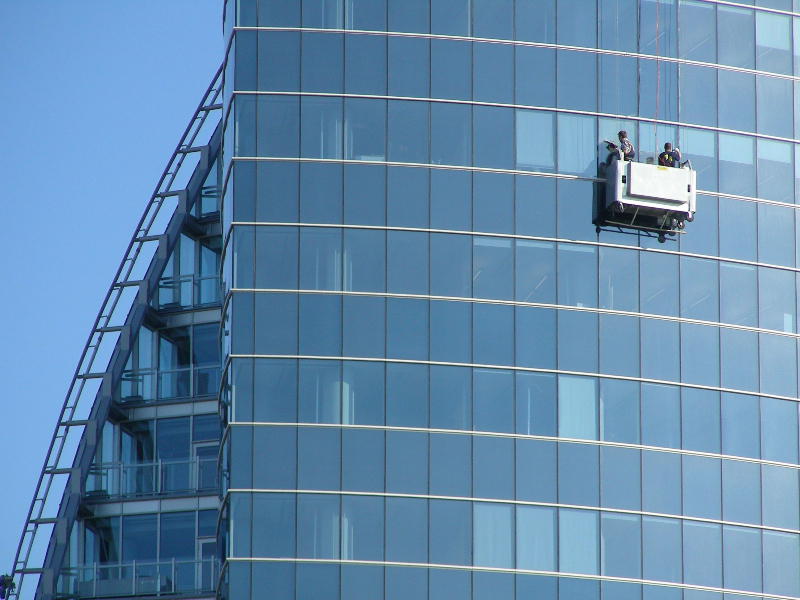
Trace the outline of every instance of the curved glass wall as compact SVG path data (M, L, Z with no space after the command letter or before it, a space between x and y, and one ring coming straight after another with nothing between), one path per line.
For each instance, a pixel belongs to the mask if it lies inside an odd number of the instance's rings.
M363 599L725 600L740 597L800 597L800 475L798 408L798 259L795 190L800 168L795 121L800 25L791 2L773 0L754 6L704 1L556 0L228 0L222 281L225 289L226 525L222 527L230 598ZM625 128L643 162L667 141L677 144L698 172L698 218L664 245L644 233L596 230L591 220L605 142Z

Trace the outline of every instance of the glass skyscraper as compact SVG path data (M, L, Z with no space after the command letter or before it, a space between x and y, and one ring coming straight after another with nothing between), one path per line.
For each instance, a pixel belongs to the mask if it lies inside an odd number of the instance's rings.
M798 431L798 231L794 214L800 131L800 9L789 0L759 0L759 6L707 0L227 0L224 16L226 48L222 93L199 112L221 109L222 118L175 213L181 237L170 228L148 274L159 283L130 339L117 345L125 375L110 379L115 395L92 466L81 472L81 499L65 539L55 529L50 547L76 540L53 561L60 597L214 595L230 600L726 600L738 598L800 598L800 469ZM606 144L625 129L643 163L672 142L697 171L697 216L662 244L652 232L597 226L593 221L603 191ZM171 522L185 515L183 534Z
M762 6L687 0L245 0L227 2L224 142L223 255L226 440L223 517L230 599L597 599L688 600L767 595L800 596L794 106L794 6L785 0L766 0ZM592 218L605 144L626 129L643 163L671 141L699 174L697 219L663 245L646 232L595 229Z

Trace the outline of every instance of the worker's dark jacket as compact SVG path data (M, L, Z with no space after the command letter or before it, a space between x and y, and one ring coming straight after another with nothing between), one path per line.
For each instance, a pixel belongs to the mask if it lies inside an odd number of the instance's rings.
M660 166L674 167L679 167L680 156L677 152L673 151L665 151L660 154L658 158L658 162Z

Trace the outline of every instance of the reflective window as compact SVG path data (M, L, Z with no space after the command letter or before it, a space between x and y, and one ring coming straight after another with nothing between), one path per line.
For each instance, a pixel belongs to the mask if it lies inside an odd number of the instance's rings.
M598 547L599 537L599 523L598 512L560 509L559 514L559 570L566 572L594 575L599 573Z

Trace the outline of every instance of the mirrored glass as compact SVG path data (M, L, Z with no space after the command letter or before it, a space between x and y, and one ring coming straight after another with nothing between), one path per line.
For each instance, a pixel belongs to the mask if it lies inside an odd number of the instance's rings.
M796 344L794 339L790 338L767 334L759 334L759 348L760 388L763 393L794 397L797 393L797 371Z
M596 173L596 117L559 113L557 118L558 122L558 166L559 172L581 175L592 176ZM574 5L570 10L575 11Z
M342 422L348 424L373 425L384 425L384 364L376 362L344 361L342 373L343 385L343 409Z
M516 569L551 571L556 570L557 545L556 532L556 508L518 505L516 509L516 531L517 535L516 554Z
M720 320L725 323L755 327L757 323L757 276L756 267L720 262Z
M339 93L343 92L344 52L344 42L343 35L339 34L314 32L303 32L301 39L302 48L301 57L301 84L303 92L318 92ZM341 0L315 0L322 2L341 2ZM304 12L304 27L307 18Z
M682 460L683 466L682 480L683 486L683 514L702 518L717 519L721 518L721 481L720 460L696 456L684 455Z
M564 509L559 509L559 569L566 572L596 575L599 571L599 514L593 511L584 511Z
M600 337L599 344L600 372L613 375L621 375L637 377L640 371L639 358L639 318L607 314L600 314L599 319L599 331Z
M340 434L339 430L301 427L298 430L297 485L299 489L314 490L338 490L340 486ZM332 512L329 518L333 518L333 512L338 513L338 497L319 498L324 509ZM306 556L301 549L303 544L300 540L302 527L298 522L298 556ZM328 550L331 557L334 552L338 553L338 539L334 547ZM331 523L338 529L338 520L334 523L328 522L329 533ZM301 503L298 499L298 513L301 513ZM338 536L338 532L332 534Z
M601 247L599 251L599 294L599 308L627 311L638 311L639 305L639 253L634 251L616 248Z
M679 6L679 57L686 59L712 63L716 62L717 46L716 5L690 0L681 0Z
M750 331L744 331L720 328L720 356L721 386L727 388L754 391L758 391L758 338L757 333Z
M307 158L319 158L342 159L342 142L343 138L342 127L343 117L342 98L329 98L310 96L306 96L302 98L301 156Z
M345 159L368 161L386 161L386 101L382 100L357 98L346 98L344 105L344 123Z
M391 226L418 227L427 228L429 224L429 169L397 167L388 167L387 178L387 224Z
M711 386L719 386L719 330L715 327L685 323L681 323L681 380L685 382Z
M764 134L787 138L793 138L793 85L791 81L768 76L756 76L757 132Z
M430 33L430 7L429 0L388 0L388 17L389 23L388 30L393 31L423 33Z
M429 310L428 301L423 299L393 298L387 298L387 305L386 354L388 358L427 360L429 344L428 336Z
M515 50L515 71L516 79L515 104L544 107L555 107L556 75L556 54L554 49L524 46L517 46ZM520 25L517 21L518 32ZM543 3L537 2L540 7Z
M340 555L340 528L339 497L331 495L316 495L298 494L297 501L297 556L302 558L323 559L338 559Z
M298 157L298 150L297 128L299 121L299 103L297 97L285 96L280 97L266 96L259 96L257 101L258 107L257 134L257 156L268 157ZM245 129L247 125L242 125L241 132Z
M467 166L471 164L472 111L472 107L468 105L433 103L431 107L431 163L436 164L459 165Z
M387 497L386 502L386 518L385 533L386 539L385 560L390 561L426 563L428 559L428 499Z
M472 357L471 347L472 333L472 303L460 302L430 301L430 359L435 361L469 363Z
M639 386L638 382L608 379L600 379L600 439L606 441L639 444Z
M684 571L684 582L689 583L717 587L722 587L722 551L721 526L716 524L702 523L685 521L683 525Z
M515 0L515 39L534 42L555 43L555 0Z
M720 64L751 69L755 68L755 32L754 11L743 8L724 6L718 6L717 11L718 57Z
M305 163L300 166L300 221L307 223L342 223L342 213L343 173L341 165L333 164Z
M555 180L551 178L520 176L515 177L516 182L515 199L515 232L519 235L526 235L548 237L555 237Z
M258 31L258 62L257 89L263 91L300 91L300 34L296 32L266 31Z
M472 532L471 503L465 502L442 500L431 500L429 504L430 534L429 540L430 548L429 559L431 563L438 564L469 565L471 561L471 536Z
M385 441L383 431L344 429L341 434L342 470L342 490L365 492L383 492L385 479L384 470ZM357 527L358 539L353 539L353 530L347 531L347 527L352 525L346 521L343 524L343 535L351 535L351 539L343 539L344 544L349 544L349 551L352 552L353 544L360 545L370 536L363 527ZM382 555L382 538L379 544L367 542L368 550L362 554L362 558L379 559ZM375 515L377 522L371 523L371 528L381 530L383 504L380 498L369 498L370 502L377 501L379 505L362 509L371 512L380 508L380 515ZM349 423L364 421L345 414L342 422ZM343 496L343 504L347 505L347 496ZM358 558L357 553L350 556Z
M565 443L561 442L558 446L558 503L565 504L592 506L599 506L599 464L598 447L586 445ZM563 562L560 568L564 568Z
M643 578L654 580L681 583L683 574L682 561L682 543L681 522L676 519L669 519L650 517L642 517Z
M600 468L601 472L600 485L601 506L605 507L635 510L639 510L641 494L640 485L640 454L638 450L629 448L603 447L600 450Z
M471 35L471 3L467 0L431 0L431 33L445 35L454 35L467 36Z
M681 459L680 455L661 452L642 450L642 510L651 512L681 515Z
M513 144L514 122L514 110L510 108L483 106L476 105L473 109L473 166L500 169L512 169L514 165L514 148Z
M392 96L404 96L422 98L428 97L430 93L430 40L407 37L397 37L393 36L388 38L388 93ZM413 12L412 6L413 2L409 2L409 15ZM418 3L426 0L413 0Z
M781 462L798 463L798 446L797 442L798 436L797 428L798 414L796 403L792 401L779 400L770 398L761 398L761 427L762 435L761 444L762 458L766 460L772 460Z
M552 436L556 436L556 376L551 374L518 372L516 374L516 432L522 434Z
M627 515L611 513L601 513L601 575L637 578L641 577L641 554L640 550L641 528L641 518L636 515Z
M390 493L413 494L428 494L428 434L419 432L395 431L386 431L386 491Z
M793 162L792 155L792 144L783 143L770 140L760 139L758 143L758 193L761 198L792 204L794 196L792 166ZM783 213L786 209L764 205L764 208L776 209L773 211ZM789 238L783 237L784 244ZM770 224L778 225L774 222Z
M798 470L768 465L762 465L762 521L764 525L797 530L799 524L798 499Z
M472 496L482 498L505 499L514 500L514 440L491 437L473 436L473 481Z
M757 397L737 394L723 393L721 405L722 440L722 452L725 454L755 458L760 458L759 445L759 403Z
M389 101L388 108L388 160L393 162L428 163L428 104L423 102L405 101Z
M487 431L512 433L514 429L514 372L495 369L473 369L473 428L478 431Z
M431 97L458 100L472 100L472 44L469 42L445 39L432 39L430 48L431 68Z
M563 370L585 372L590 373L597 372L598 362L598 350L595 344L586 344L587 339L593 340L597 338L598 332L598 322L597 315L591 312L558 311L558 337L557 341L558 357L558 368Z
M516 499L551 503L556 502L557 494L556 443L537 440L516 439Z
M800 587L800 569L798 565L800 561L800 546L797 535L787 533L764 531L762 535L763 539L763 589L765 593L796 595Z
M744 523L760 524L761 518L760 469L758 464L736 461L722 460L722 494L723 520Z
M427 427L428 421L428 365L389 363L386 366L386 423L390 426Z
M514 47L510 45L477 43L473 47L473 97L475 101L511 104L514 99ZM510 7L510 0L505 0ZM477 14L474 21L478 22ZM482 1L488 4L487 0ZM477 0L476 4L481 1Z
M435 365L430 367L430 427L451 429L468 430L472 428L471 401L471 369L462 367L442 366Z

